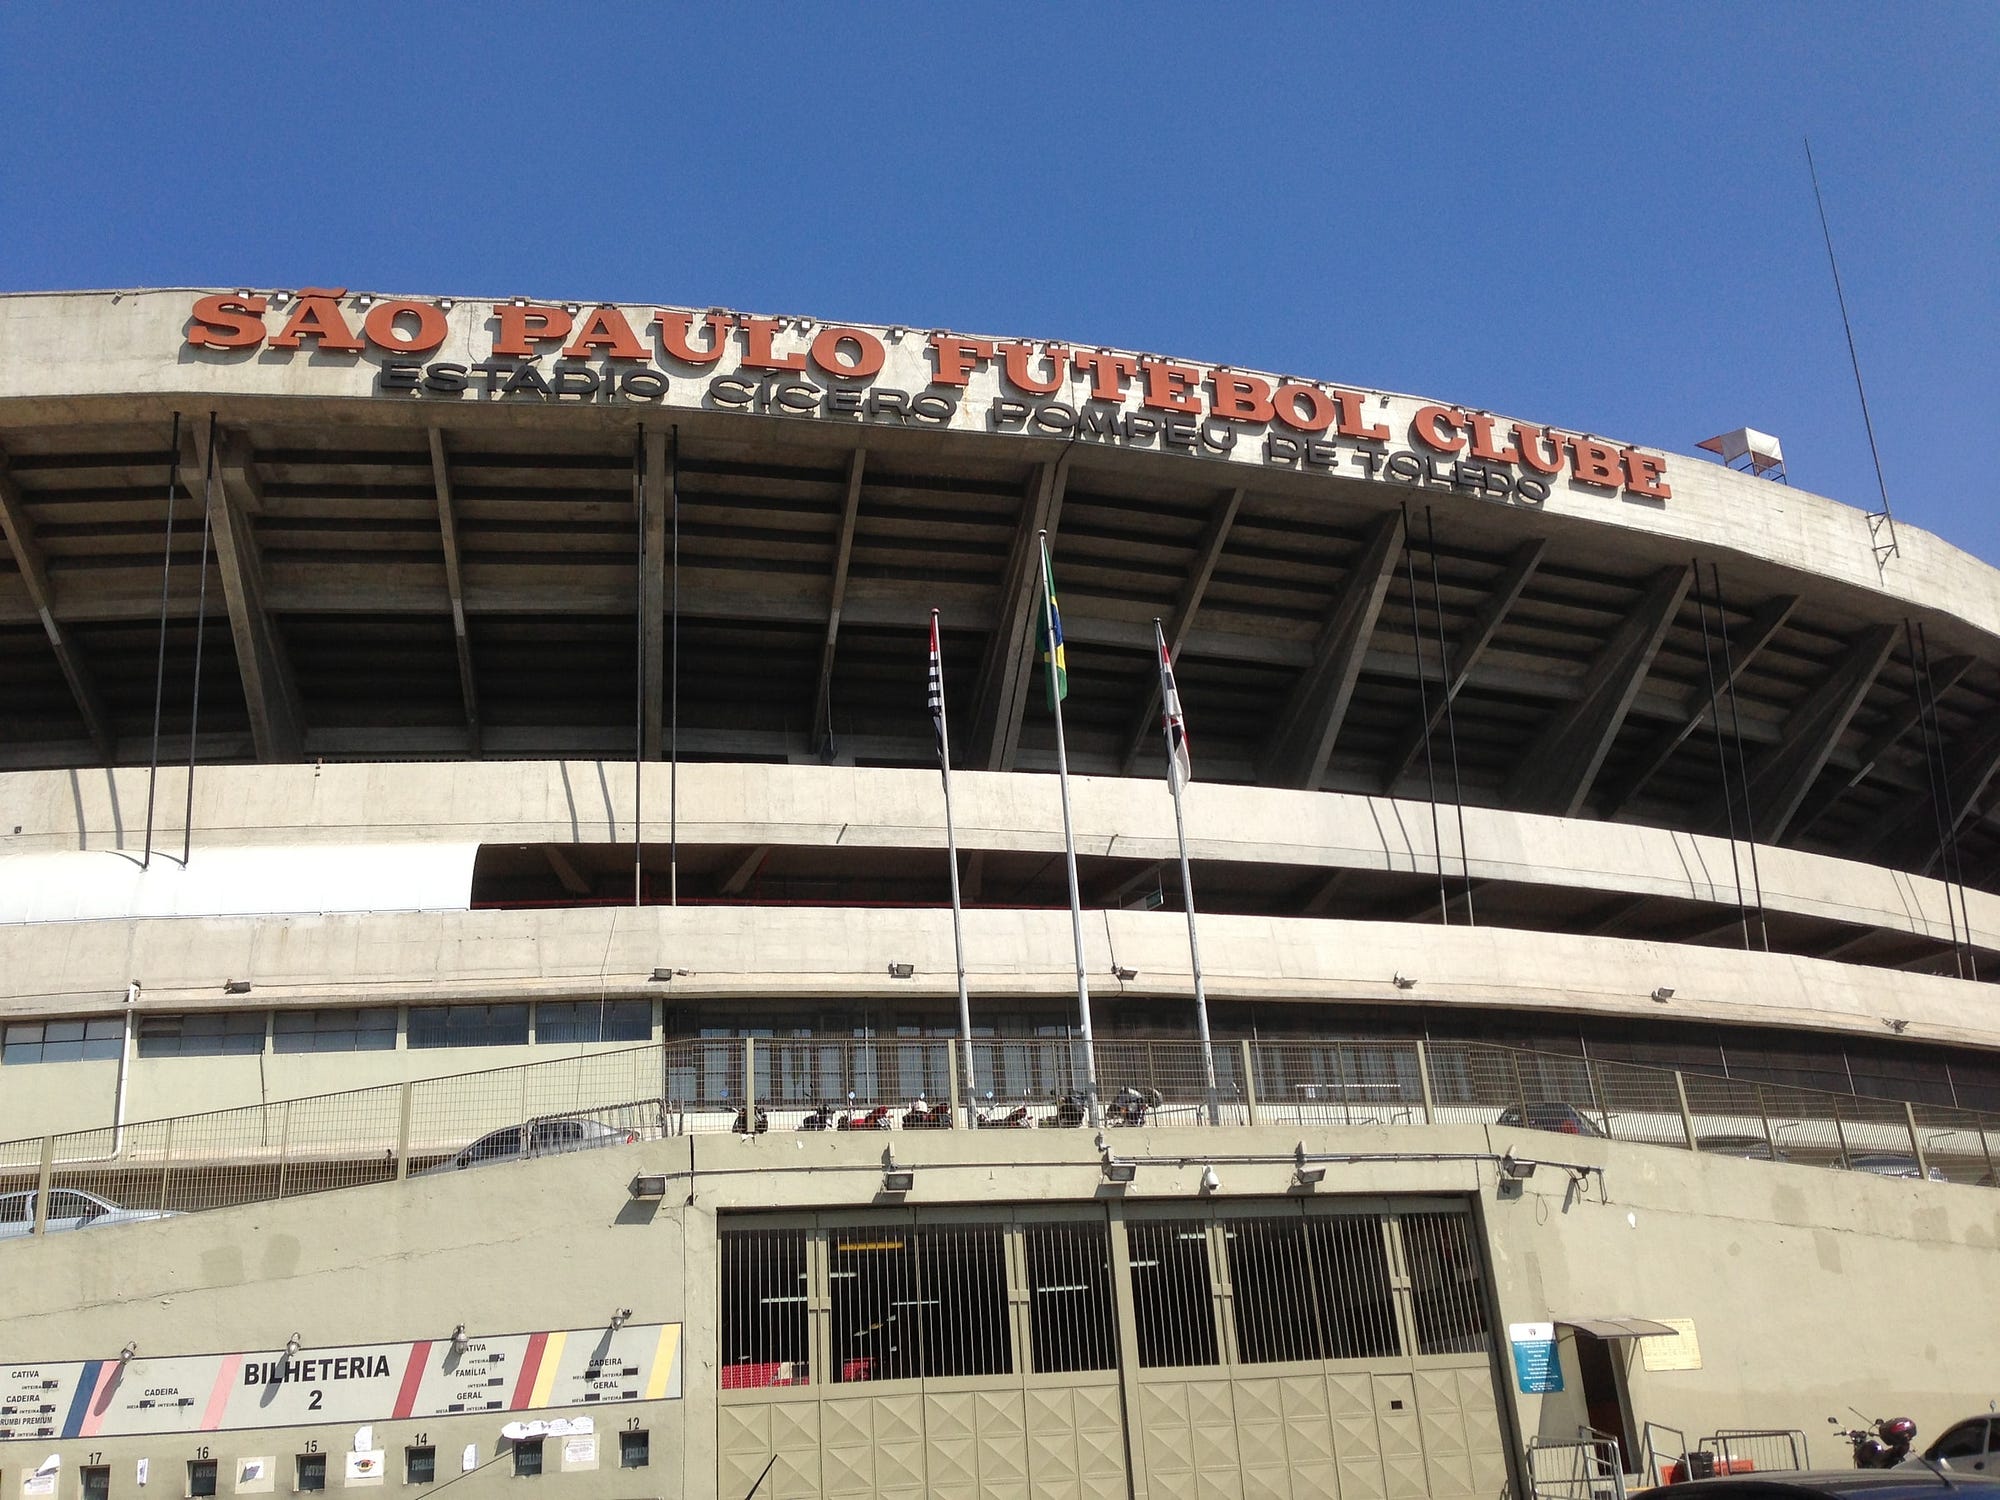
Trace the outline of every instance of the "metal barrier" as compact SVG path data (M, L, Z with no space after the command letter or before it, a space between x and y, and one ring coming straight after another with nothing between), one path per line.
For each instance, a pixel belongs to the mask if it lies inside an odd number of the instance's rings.
M1090 1080L1106 1127L1500 1125L1898 1177L1995 1185L2000 1118L1976 1112L1823 1092L1482 1044L1411 1039L1237 1040L1216 1043L1208 1057L1194 1040L1101 1039L1088 1055L1077 1037L977 1038L967 1050L954 1038L793 1037L678 1040L368 1089L0 1143L0 1196L39 1188L29 1211L38 1230L56 1192L88 1193L129 1209L182 1213L402 1178L438 1166L497 1131L486 1155L535 1154L543 1141L761 1130L1083 1126ZM586 1122L582 1130L532 1126L559 1118Z
M1702 1439L1701 1446L1714 1453L1717 1465L1716 1472L1724 1475L1752 1470L1757 1472L1806 1469L1810 1467L1807 1438L1803 1430L1723 1430Z
M1531 1438L1525 1451L1527 1473L1532 1500L1623 1500L1626 1494L1622 1457L1617 1440L1608 1437L1595 1436L1553 1443Z
M1640 1461L1637 1470L1648 1486L1660 1486L1688 1477L1688 1445L1684 1431L1663 1424L1649 1421L1643 1424L1640 1442Z

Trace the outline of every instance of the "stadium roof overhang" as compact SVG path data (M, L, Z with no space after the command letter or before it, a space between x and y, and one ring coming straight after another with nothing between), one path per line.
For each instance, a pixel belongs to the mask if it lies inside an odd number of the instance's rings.
M1106 350L723 313L501 300L166 292L0 298L0 692L0 765L78 765L148 759L159 679L163 754L183 757L199 678L199 759L633 755L922 764L930 753L922 691L923 619L941 610L957 760L987 769L1045 768L1053 750L1032 696L1028 556L1035 531L1050 532L1069 648L1071 764L1098 774L1155 774L1154 618L1175 650L1204 776L1273 785L1403 794L1722 831L1928 870L1953 829L1968 880L2000 880L2000 842L1988 791L2000 754L2000 576L1910 527L1884 570L1855 511L1695 460L1417 398Z

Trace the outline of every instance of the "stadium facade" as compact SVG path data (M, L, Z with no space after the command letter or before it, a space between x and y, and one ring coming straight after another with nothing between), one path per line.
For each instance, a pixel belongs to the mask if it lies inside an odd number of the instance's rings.
M1444 402L1099 347L704 310L302 289L137 291L0 297L0 1377L0 1495L74 1500L535 1481L582 1496L1518 1494L1606 1440L1635 1475L1709 1437L1776 1463L1799 1429L1827 1462L1826 1415L1906 1409L1930 1432L2000 1395L2000 1027L1988 978L2000 964L2000 572L1930 535L1719 464ZM1072 934L1054 725L1038 687L1037 533L1047 533L1062 608L1080 936ZM1203 1051L1162 738L1156 619L1173 654L1194 751L1185 827L1213 1047ZM971 1036L961 1035L943 794L924 691L931 611L941 620ZM907 1129L917 1099L951 1100L952 1129ZM887 1132L811 1126L879 1112Z

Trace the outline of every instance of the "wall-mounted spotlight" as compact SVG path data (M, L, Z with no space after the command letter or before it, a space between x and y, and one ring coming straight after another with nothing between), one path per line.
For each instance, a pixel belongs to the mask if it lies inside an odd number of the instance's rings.
M1651 993L1651 998L1657 1003L1666 1003L1673 999L1676 992L1674 988L1669 986L1658 986Z
M1539 1163L1532 1160L1518 1160L1508 1153L1502 1156L1499 1163L1500 1175L1503 1182L1520 1183L1533 1176Z
M632 1308L626 1307L615 1310L608 1322L608 1328L614 1331L624 1326L630 1319L632 1315Z
M514 307L520 308L528 306L528 299L521 297L515 297L510 300L510 305Z
M914 965L910 963L890 962L887 967L888 976L894 979L905 980L913 977L914 971Z
M231 979L226 981L223 987L223 993L232 995L249 993L252 989L252 981L237 979Z
M641 1174L634 1175L628 1189L630 1197L636 1200L655 1200L664 1198L668 1180L666 1174Z
M456 1356L462 1356L469 1346L470 1341L466 1331L466 1326L462 1323L455 1326L450 1336L450 1344L451 1352Z
M1393 976L1393 985L1400 990L1409 990L1415 988L1418 979L1398 971Z
M690 972L683 968L671 967L657 967L652 970L650 977L650 982L667 982L677 977L686 977Z
M366 308L371 305L375 299L372 294L361 293L356 295L355 302L358 307Z
M1295 1147L1295 1169L1293 1177L1293 1186L1303 1188L1314 1188L1326 1177L1326 1167L1322 1165L1309 1165L1304 1144L1302 1140Z
M1205 1164L1200 1181L1200 1191L1205 1194L1212 1194L1219 1191L1221 1184L1219 1176L1212 1164Z
M1883 1025L1893 1032L1900 1035L1907 1029L1910 1023L1907 1018L1899 1018L1883 1017Z
M1112 971L1116 979L1122 982L1129 982L1137 978L1138 971L1130 967L1115 964Z
M439 308L447 313L451 311L455 305L455 299L448 297L439 298L438 304Z
M914 1183L914 1171L895 1163L892 1148L884 1151L884 1170L882 1182L882 1191L887 1194L906 1194L912 1190Z
M1095 1137L1095 1144L1100 1154L1101 1174L1106 1183L1116 1185L1130 1185L1136 1178L1137 1163L1116 1158L1111 1151L1104 1135L1100 1130Z
M269 298L271 306L281 308L289 304L292 296L288 291L274 291Z
M136 1341L131 1341L126 1344L120 1352L117 1363L121 1370L135 1358L138 1352Z
M302 1341L299 1333L295 1331L288 1338L285 1348L285 1356L288 1361L295 1358L302 1346Z

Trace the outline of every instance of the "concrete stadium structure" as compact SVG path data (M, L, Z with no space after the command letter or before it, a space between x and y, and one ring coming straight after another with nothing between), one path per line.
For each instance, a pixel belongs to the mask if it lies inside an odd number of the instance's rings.
M0 1376L0 1500L539 1482L584 1496L1525 1494L1587 1427L1639 1475L1705 1436L1805 1429L1827 1463L1826 1415L1906 1409L1929 1432L2000 1395L2000 1019L2000 572L1930 535L1713 463L1423 399L1120 351L732 312L302 289L0 296ZM987 1093L1045 1123L1082 1079L1160 1091L1142 1129L812 1131L811 1113ZM1071 673L1065 711L1096 1053L1083 1058L1052 726L1037 680L1034 539L1049 534ZM1196 753L1185 813L1219 1088L1206 1091L1160 724L1153 620L1171 645ZM941 613L973 1040L959 1038L942 798L923 693L930 610ZM449 1170L487 1132L576 1119L623 1144ZM76 1192L160 1217L55 1235Z

